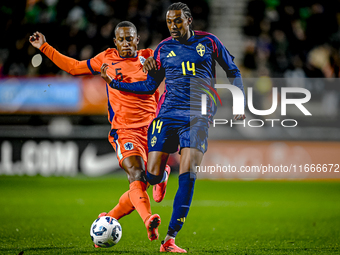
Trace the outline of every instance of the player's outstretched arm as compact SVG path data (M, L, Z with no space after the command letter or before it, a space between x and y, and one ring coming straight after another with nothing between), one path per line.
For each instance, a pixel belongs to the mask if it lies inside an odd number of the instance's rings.
M163 79L164 76L160 75L152 76L148 74L146 80L144 81L130 83L120 82L113 79L112 79L110 83L108 83L111 88L116 89L122 91L129 92L137 94L154 94ZM107 79L109 82L109 78L105 78Z
M46 40L45 36L41 33L37 31L29 38L30 43L36 48L37 48L42 52L53 62L61 69L73 75L93 74L92 73L87 64L87 61L79 61L75 59L66 56L62 54L55 49L46 42Z

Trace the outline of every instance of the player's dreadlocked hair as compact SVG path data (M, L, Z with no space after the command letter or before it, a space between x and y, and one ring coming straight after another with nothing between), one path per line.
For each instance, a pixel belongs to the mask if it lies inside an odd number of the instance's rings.
M132 23L128 21L123 21L121 22L116 25L114 33L116 34L117 29L121 27L132 27L135 31L137 35L137 30L136 26Z
M192 18L192 16L191 11L187 5L181 2L176 2L178 3L174 3L169 6L168 11L173 10L182 10L184 15L185 15L186 18Z

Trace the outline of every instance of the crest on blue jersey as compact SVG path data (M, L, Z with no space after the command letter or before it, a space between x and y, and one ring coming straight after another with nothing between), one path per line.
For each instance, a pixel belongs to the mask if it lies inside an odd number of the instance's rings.
M130 142L128 142L124 144L124 148L127 150L132 150L134 147L132 143Z
M143 56L139 56L140 63L143 65L144 65L144 63L146 60Z
M196 48L198 54L202 57L204 56L205 52L205 46L200 43L199 43Z

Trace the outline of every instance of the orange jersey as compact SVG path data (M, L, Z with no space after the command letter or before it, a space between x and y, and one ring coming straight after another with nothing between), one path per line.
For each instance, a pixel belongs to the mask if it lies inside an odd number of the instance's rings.
M80 61L70 58L60 53L47 43L44 43L39 49L56 64L61 69L73 75L94 74L99 74L102 63L107 63L109 66L107 74L117 80L125 82L133 82L146 80L147 76L142 70L143 64L148 57L153 56L153 49L145 49L137 51L137 56L134 58L124 58L120 57L118 51L110 48L102 52L93 58L88 60ZM158 89L153 95L141 95L115 90L106 84L106 90L108 98L108 116L112 129L133 128L137 128L148 125L155 118L155 114L159 97L159 93Z

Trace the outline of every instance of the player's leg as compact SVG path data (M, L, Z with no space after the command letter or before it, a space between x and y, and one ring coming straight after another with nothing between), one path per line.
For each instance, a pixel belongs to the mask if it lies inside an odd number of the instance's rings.
M98 217L107 215L112 217L118 220L123 217L129 214L136 209L131 201L129 194L130 193L130 189L124 193L120 198L118 203L110 212L106 213L108 214L102 213ZM141 170L138 171L138 169L142 169L140 161L141 162L143 162L143 159L139 156L130 156L132 157L128 157L123 160L122 168L124 169L127 174L130 185L131 187L131 183L137 180L140 181L141 179ZM142 209L143 212L146 211Z
M195 172L196 166L199 166L202 160L203 156L202 152L194 148L183 148L181 151L180 165L179 180L179 185L174 201L173 211L168 231L168 238L174 238L182 227L188 214L192 199L196 177L196 173Z
M111 132L110 136L113 138L109 140L115 147L120 166L125 170L130 184L128 191L124 193L120 200L118 205L111 211L113 215L118 213L121 217L128 214L136 209L143 221L148 231L148 236L151 241L158 238L158 227L160 223L160 218L158 214L152 215L151 212L150 200L146 191L147 187L147 183L144 168L146 160L147 146L147 127L139 129L118 130L114 133Z
M143 167L144 163L142 158L139 156L131 156L124 159L122 163L122 167L127 174L130 185L130 189L122 195L118 204L106 215L119 219L124 216L129 214L135 209L136 209L143 221L147 229L148 233L148 238L152 241L158 239L158 229L157 229L160 224L160 218L158 214L152 215L151 210L150 200L148 195L146 191L147 186L146 184L144 171Z
M134 206L133 205L130 200L129 195L129 190L128 190L121 196L117 205L109 212L106 215L110 216L118 220L123 217L129 214L135 210ZM100 214L100 216L105 216L101 214Z
M130 214L131 212L135 210L135 209L129 198L129 190L128 190L121 196L117 205L108 213L102 213L97 217L99 217L107 215L112 217L118 220L126 215ZM123 169L121 162L125 159L120 148L120 146L118 142L118 137L119 137L118 133L120 133L119 130L114 130L113 128L109 134L108 139L111 144L116 152L117 158L120 165Z
M145 172L144 167L144 162L141 156L131 156L124 159L122 163L122 167L127 174L130 185L129 194L129 198L132 204L135 208L141 217L144 223L151 215L150 199L146 191L147 184L144 172Z
M151 212L150 199L146 191L147 187L147 184L144 165L147 160L147 127L143 127L145 128L130 130L122 130L118 132L117 144L119 145L123 158L120 162L120 164L127 174L130 185L129 188L129 197L132 204L139 214L145 224L150 241L158 239L158 227L161 221L160 216L157 214L152 215Z
M164 181L164 175L167 161L169 157L169 153L164 152L160 151L153 151L149 152L148 156L147 173L146 171L148 181L151 185L155 185L162 182L163 179Z
M184 253L187 251L176 246L174 241L177 234L181 229L185 221L189 211L194 191L194 187L196 178L196 174L195 172L196 166L199 166L202 160L203 156L202 152L194 148L182 148L181 153L179 178L179 185L174 201L173 206L173 210L168 230L167 235L162 244L160 251L163 252L179 252Z
M129 194L130 200L133 205L141 217L146 227L148 234L148 238L152 241L158 239L159 236L158 231L158 227L161 221L160 216L157 214L152 215L151 212L150 200L148 195L146 191L147 185L145 174L145 170L139 165L138 166L136 161L131 161L132 156L123 161L123 166L127 173L128 173L128 177L130 182L130 190Z
M118 203L110 212L106 213L104 212L99 214L98 217L98 218L104 216L110 216L118 220L123 217L129 214L135 210L135 208L131 202L130 199L129 194L130 190L128 190L121 196ZM101 248L101 247L95 244L94 243L94 247L97 248Z
M169 155L169 153L176 152L178 145L178 138L175 133L174 124L172 120L164 118L157 118L152 121L149 127L148 134L148 150L149 148L147 171L147 180L151 185L155 185L153 189L153 197L156 202L161 202L165 195L168 178L171 170L169 166L166 165Z
M143 165L144 163L142 157L138 156L132 156L124 158L122 164L122 168L123 168L127 174L130 185L130 189L123 194L119 200L119 203L106 215L116 218L117 220L126 215L130 214L136 208L131 200L131 196L134 202L139 205L138 201L134 200L136 194L143 193L144 198L145 197L144 193L146 189L145 186L145 177L143 177ZM151 215L150 201L146 201L145 206L138 206L137 210L141 217L142 217L143 221ZM131 194L131 186L133 191ZM135 184L131 184L135 182ZM137 188L134 187L137 186Z
M163 252L178 252L185 253L186 251L175 245L174 241L177 234L181 229L185 221L189 211L193 195L196 176L196 167L200 165L204 154L207 148L208 128L208 121L204 118L192 117L179 131L179 135L181 151L179 177L179 186L173 204L173 210L166 238L162 244L160 250Z

